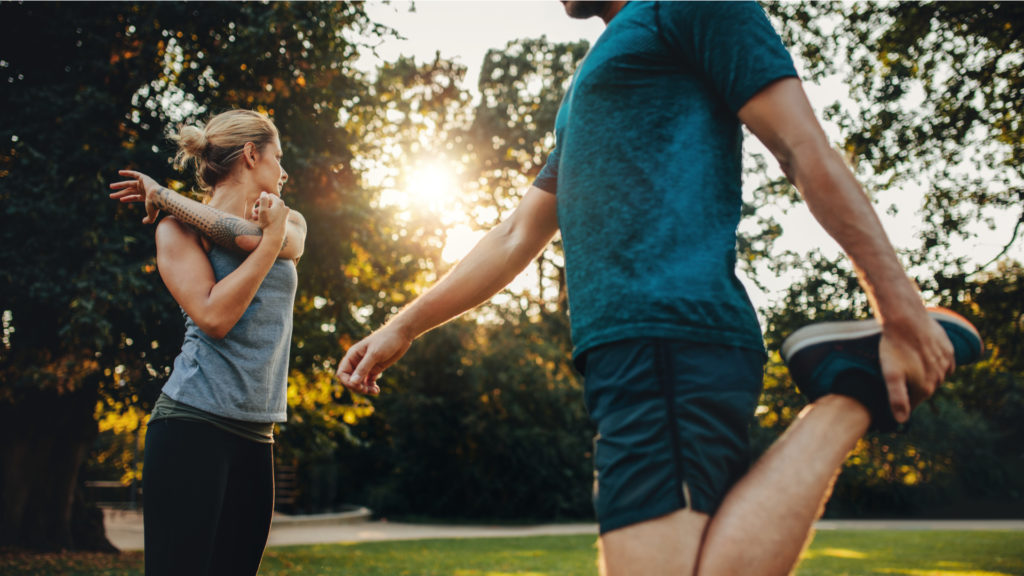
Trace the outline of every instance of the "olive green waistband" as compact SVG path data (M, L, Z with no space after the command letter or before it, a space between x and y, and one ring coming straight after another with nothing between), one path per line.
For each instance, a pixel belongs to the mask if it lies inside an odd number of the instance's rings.
M154 405L149 422L167 418L174 418L209 423L223 430L251 441L270 444L274 443L273 431L274 423L252 422L238 420L227 418L198 409L176 401L162 392Z

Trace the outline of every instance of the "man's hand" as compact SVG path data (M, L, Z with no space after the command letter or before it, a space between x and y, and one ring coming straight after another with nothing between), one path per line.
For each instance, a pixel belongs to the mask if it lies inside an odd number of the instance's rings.
M376 381L382 371L397 362L407 351L411 345L412 339L403 336L397 328L387 325L350 347L337 368L336 376L343 385L357 393L377 395L380 391Z
M129 170L119 170L120 175L132 179L110 184L110 188L117 191L112 193L108 196L123 203L136 202L145 202L146 216L143 220L144 224L154 224L160 209L157 202L157 191L162 188L154 179L140 172Z
M955 369L954 351L952 344L942 327L925 313L919 315L915 309L913 315L904 319L886 321L883 325L883 332L880 344L880 363L887 388L892 411L896 421L902 423L907 421L913 408L934 394L946 376Z

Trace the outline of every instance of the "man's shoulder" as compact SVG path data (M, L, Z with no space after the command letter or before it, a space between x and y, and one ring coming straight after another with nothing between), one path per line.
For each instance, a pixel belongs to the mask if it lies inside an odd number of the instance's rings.
M755 1L699 1L697 2L656 2L655 12L659 26L692 31L729 31L734 23L747 21L751 19L762 20L766 19L764 11Z

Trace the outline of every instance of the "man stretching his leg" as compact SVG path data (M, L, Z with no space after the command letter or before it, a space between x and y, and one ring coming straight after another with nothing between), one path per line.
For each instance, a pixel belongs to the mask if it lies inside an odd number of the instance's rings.
M601 16L607 26L578 69L555 122L556 144L545 166L512 215L488 233L452 272L373 334L350 348L337 370L342 384L362 393L378 394L377 376L405 353L414 338L489 299L527 266L560 229L564 243L575 361L585 378L585 403L597 426L595 506L600 524L601 570L608 575L787 574L794 566L845 457L870 427L906 421L913 407L931 395L956 363L978 358L982 343L969 323L946 312L929 313L901 266L864 192L840 157L832 150L807 100L790 57L761 9L752 2L568 2L562 2L571 17ZM736 232L741 206L741 123L770 149L817 219L848 253L877 318L868 325L833 325L795 336L785 349L800 388L813 400L793 425L755 465L750 468L747 428L761 392L765 353L755 312L734 272Z

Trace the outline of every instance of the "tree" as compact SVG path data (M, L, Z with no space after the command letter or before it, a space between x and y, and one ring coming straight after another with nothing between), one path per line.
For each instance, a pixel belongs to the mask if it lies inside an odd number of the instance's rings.
M1014 2L985 3L943 2L842 5L838 3L769 4L786 39L804 58L810 80L839 74L850 88L851 102L830 105L824 116L837 122L844 134L843 148L878 202L893 202L915 185L925 188L919 246L906 249L908 258L924 288L948 300L957 300L968 277L977 270L959 251L984 228L997 229L1005 246L979 267L991 267L1017 243L1022 223L1024 132L1019 112L1024 106L1024 84L1018 64L1024 47L1021 25L1024 7Z
M958 370L931 402L918 410L908 436L871 437L860 444L837 485L833 508L850 512L864 512L862 495L873 492L882 509L912 511L992 496L1012 501L1021 488L1013 471L1021 466L1015 450L1021 436L1021 393L1024 379L1007 352L1015 349L1021 328L1022 303L1002 296L1012 294L1019 281L1019 265L1006 257L1020 246L1022 175L1020 161L1024 139L1020 117L1024 85L1018 65L1024 51L1020 27L1024 12L1018 3L870 3L866 4L812 3L765 5L787 44L802 57L806 80L840 77L850 89L849 98L825 108L825 117L839 125L843 139L839 143L871 197L890 213L897 213L917 188L925 191L918 207L918 245L901 246L901 254L930 303L951 307L976 321L991 355L976 365ZM776 273L801 273L767 313L769 349L776 349L785 335L808 321L867 316L869 309L845 260L812 254L775 254L766 268ZM763 408L760 423L785 424L795 413L788 378L774 357ZM985 232L999 236L1002 246L974 259L967 253L972 241ZM768 199L793 200L792 191L764 186Z
M380 513L472 517L544 518L579 517L589 512L590 449L593 430L583 410L580 382L570 363L571 350L565 305L558 243L538 258L538 288L507 291L497 300L420 338L403 360L383 374L381 396L373 401L373 414L352 428L365 446L359 450L342 444L337 455L343 490ZM481 101L473 110L460 84L462 71L439 59L420 65L404 58L381 69L374 90L385 104L390 123L362 121L373 149L392 151L388 155L367 151L367 161L379 162L383 185L401 189L413 166L459 159L463 183L457 203L475 227L489 228L508 215L545 160L555 113L575 65L585 52L585 44L553 44L541 39L517 41L486 56L480 85ZM428 283L447 270L439 255L443 244L441 214L410 210L395 214L406 237L419 238L425 247L399 260L418 262ZM426 284L421 283L407 294L411 297ZM381 320L369 318L368 327Z
M504 49L488 51L482 64L478 89L481 95L471 125L464 136L470 173L478 175L474 215L477 223L489 227L495 225L511 213L529 184L539 174L554 144L554 123L564 94L578 65L589 48L587 41L553 44L543 37L510 42ZM538 284L533 297L519 303L525 309L563 327L562 337L568 337L568 305L561 240L557 237L550 248L545 250L536 261ZM567 338L562 344L567 350L572 347Z
M152 48L126 35L124 7L104 6L85 11L47 4L21 5L4 4L0 56L5 75L0 101L6 110L19 110L4 122L0 197L3 201L0 301L4 317L4 340L0 358L0 425L9 439L0 450L0 543L43 548L110 548L102 533L102 517L85 509L77 491L77 473L96 433L93 412L102 386L116 396L134 394L116 385L125 376L120 366L131 365L139 375L164 366L175 337L166 328L173 323L174 307L149 281L152 270L143 264L153 245L148 239L125 239L125 225L103 201L101 190L113 167L127 162L131 146L149 149L161 140L156 130L127 126L123 118L131 106L135 76L155 76L158 71ZM151 341L166 345L150 350Z
M339 123L339 110L365 95L365 83L352 67L363 38L379 37L385 31L368 20L360 4L205 5L128 3L101 5L7 4L0 6L0 65L5 77L0 102L7 110L17 110L0 130L5 149L0 155L0 197L4 201L0 266L3 345L0 351L0 426L9 439L0 450L0 544L45 549L76 548L109 549L97 510L89 511L77 489L79 470L96 433L95 410L100 400L123 409L147 406L168 372L182 334L181 316L154 273L152 231L140 225L138 211L114 207L105 197L106 184L122 166L137 166L161 179L182 178L168 170L171 149L165 135L178 122L232 107L260 108L273 116L282 132L291 179L289 202L307 215L311 237L336 239L310 245L301 268L298 327L313 323L309 316L351 316L343 303L358 298L361 287L345 278L346 263L357 259L358 236L368 202L349 164L351 136ZM292 362L300 371L326 362L317 351L304 357L300 348ZM335 296L319 308L312 303L322 294ZM335 340L327 329L310 336Z

